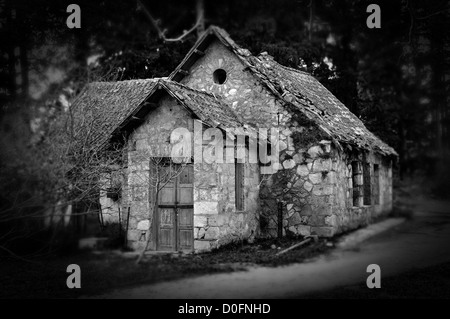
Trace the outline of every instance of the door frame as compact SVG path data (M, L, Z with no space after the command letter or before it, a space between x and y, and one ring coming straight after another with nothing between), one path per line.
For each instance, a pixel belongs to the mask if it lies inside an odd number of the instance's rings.
M154 213L153 223L154 235L155 242L154 247L155 251L174 251L172 252L182 251L180 248L179 227L179 209L192 209L191 221L192 227L192 235L190 239L191 243L192 249L184 251L194 251L194 225L193 221L194 215L194 208L193 191L192 194L192 204L179 204L179 200L178 196L180 173L175 179L173 183L175 196L175 201L173 205L162 204L158 204ZM159 241L160 221L160 208L170 208L174 209L174 221L173 225L174 233L174 240L175 246L173 250L160 249ZM185 167L192 166L192 191L194 187L194 174L193 163L188 163ZM154 205L154 203L151 204Z

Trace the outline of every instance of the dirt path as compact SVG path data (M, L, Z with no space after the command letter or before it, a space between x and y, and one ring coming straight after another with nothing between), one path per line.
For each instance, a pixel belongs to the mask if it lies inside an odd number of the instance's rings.
M331 253L304 263L275 268L261 267L252 268L247 271L204 276L127 289L117 290L98 297L103 298L258 298L288 298L322 290L328 290L336 287L364 282L368 275L365 270L369 264L377 264L381 267L382 283L383 278L416 268L421 268L450 261L450 203L434 201L423 201L415 203L415 211L413 219L395 227L361 243L354 245L339 247Z

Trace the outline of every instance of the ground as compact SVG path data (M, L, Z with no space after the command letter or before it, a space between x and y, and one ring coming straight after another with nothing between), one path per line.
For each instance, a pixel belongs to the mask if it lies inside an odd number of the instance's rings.
M100 297L109 298L125 297L130 298L278 298L339 297L342 291L343 297L374 298L390 297L395 298L420 297L424 298L441 297L449 297L450 249L450 202L415 199L410 198L410 202L413 212L410 220L387 231L360 243L335 249L306 262L280 267L254 267L246 271L211 275L114 291ZM369 290L365 285L368 274L366 270L367 266L373 263L379 264L382 272L382 288Z
M123 287L135 286L141 284L151 284L183 278L215 273L226 273L245 269L250 266L260 265L275 266L301 262L306 259L325 252L331 248L326 245L327 241L323 240L279 257L275 256L277 252L301 240L297 238L284 238L280 240L261 240L251 244L241 244L229 245L219 250L196 255L162 254L150 254L141 264L136 265L137 254L117 251L107 251L95 253L82 252L66 256L57 256L31 263L16 259L4 260L0 261L0 299L5 298L75 298L95 295ZM69 264L79 264L81 271L81 289L68 289L66 285L67 276L66 269Z
M280 247L287 247L299 239L276 241L261 241L251 245L237 245L206 254L186 256L171 256L155 255L150 257L141 265L135 266L135 259L111 253L98 255L86 254L73 255L34 264L17 261L13 264L2 261L0 265L1 281L0 298L34 297L45 298L74 298L78 297L123 298L330 298L402 298L406 297L433 298L450 298L450 202L412 198L407 201L413 214L403 223L361 242L347 239L369 232L371 228L345 235L347 245L332 247L323 240L311 245L285 254L280 258L275 256ZM66 289L66 266L77 262L81 268L82 289ZM368 289L365 283L367 277L366 268L372 262L381 266L382 289Z

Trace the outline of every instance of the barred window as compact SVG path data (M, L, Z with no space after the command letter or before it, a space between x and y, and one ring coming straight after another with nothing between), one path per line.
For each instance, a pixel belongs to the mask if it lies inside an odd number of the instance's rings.
M353 206L357 207L361 206L362 188L362 180L361 167L360 162L356 161L352 161L351 165L352 169L352 182L353 186L352 190L353 196Z
M245 172L244 167L244 163L238 163L236 160L235 165L235 200L236 210L239 211L243 211L244 209L244 174Z
M380 203L380 194L379 175L379 166L378 164L374 164L373 189L373 194L374 204L377 205Z
M363 163L363 204L366 205L371 205L371 194L372 196L371 189L371 178L370 163Z

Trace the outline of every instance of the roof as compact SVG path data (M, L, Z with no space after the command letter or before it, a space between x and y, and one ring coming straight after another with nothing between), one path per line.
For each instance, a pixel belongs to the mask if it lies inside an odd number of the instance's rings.
M283 66L275 61L269 54L263 53L256 57L251 54L249 50L241 48L230 37L225 30L212 25L197 42L177 68L171 74L169 78L176 81L180 81L186 72L182 71L190 67L199 57L198 52L206 48L212 37L216 37L238 57L248 68L257 79L285 104L292 104L307 117L314 122L329 136L337 141L356 146L364 149L373 150L385 155L397 155L396 151L368 130L362 121L357 117L327 89L316 79L308 73Z
M111 82L94 82L87 85L73 103L71 109L74 119L77 136L86 136L86 142L95 147L104 146L114 134L127 130L142 122L143 118L152 108L155 104L151 102L161 90L165 91L195 116L208 126L224 129L229 128L243 128L247 127L228 105L212 94L190 88L179 83L164 79L144 79L140 80L134 80Z
M178 101L183 106L202 122L211 127L217 127L223 129L232 128L247 127L236 113L224 102L218 97L210 93L190 88L180 83L163 79L158 79L152 93L150 93L147 100L151 101L154 94L159 90L163 90ZM142 119L151 109L152 102L148 104L143 104L135 108L133 112L119 125L119 129L126 130L126 128L133 119Z
M86 136L86 142L94 147L102 145L106 143L112 133L118 126L136 107L142 103L154 88L158 80L143 79L145 80L135 80L112 82L95 82L87 84L77 98L72 104L70 109L74 120L75 136Z

